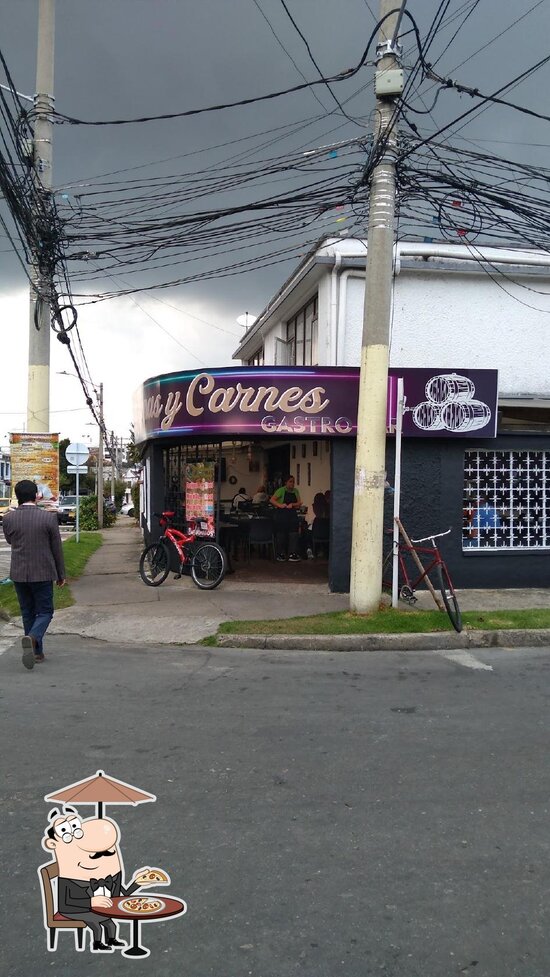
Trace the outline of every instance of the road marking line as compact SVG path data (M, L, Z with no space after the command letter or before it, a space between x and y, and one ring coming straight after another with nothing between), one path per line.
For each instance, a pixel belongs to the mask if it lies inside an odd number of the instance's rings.
M469 652L464 650L458 650L453 652L439 652L440 655L448 660L456 663L465 667L477 670L484 670L493 671L493 667L482 662Z

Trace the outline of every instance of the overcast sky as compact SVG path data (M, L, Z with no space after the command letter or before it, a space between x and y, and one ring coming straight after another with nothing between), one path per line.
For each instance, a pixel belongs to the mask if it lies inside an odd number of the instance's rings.
M59 112L82 119L106 119L175 112L268 93L317 76L306 49L278 0L56 0L55 105ZM232 277L82 306L79 317L80 334L93 379L104 384L106 424L126 437L131 420L131 394L138 384L156 373L228 364L242 332L235 319L246 311L259 312L299 260L295 254L291 261ZM353 80L336 86L340 102L365 87L346 107L355 121L342 120L329 93L322 87L266 102L196 117L120 127L54 127L54 185L73 195L77 185L114 170L128 171L117 178L137 176L129 168L151 163L137 173L166 175L211 166L248 147L253 161L261 157L257 147L268 138L257 136L235 147L209 148L319 115L318 120L265 150L268 156L368 133L373 106L372 67L367 66ZM550 4L533 0L464 2L452 0L428 56L439 72L490 94L547 53L550 30ZM4 236L0 236L0 446L5 445L9 430L23 430L26 415L28 304L26 279ZM356 65L375 23L378 0L286 0L325 76ZM457 144L467 138L487 152L548 165L549 124L494 105L458 133ZM34 94L38 0L4 0L0 9L1 48L19 92ZM75 440L95 436L77 380L58 373L73 370L66 350L52 338L51 429ZM516 103L548 113L549 65L508 95ZM471 98L451 91L442 94L432 116L416 116L422 131L432 130L471 106ZM409 0L407 7L417 21L423 38L440 4L434 0ZM405 66L417 60L411 35L405 39ZM336 233L339 227L328 218L318 232ZM420 91L430 105L429 83ZM110 290L114 284L106 279L100 286Z

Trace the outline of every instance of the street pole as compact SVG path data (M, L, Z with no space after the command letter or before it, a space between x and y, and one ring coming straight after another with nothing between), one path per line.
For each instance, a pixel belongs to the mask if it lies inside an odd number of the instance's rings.
M32 433L47 433L50 429L49 407L50 365L50 299L51 281L44 279L39 268L35 263L29 270L31 281L30 294L28 378L27 430ZM35 122L33 156L36 191L38 196L43 198L50 195L52 186L52 122L54 74L54 0L39 0L38 42L37 55L36 91L34 98Z
M111 496L113 503L115 499L115 489L116 467L117 448L115 446L115 440L114 431L111 431Z
M97 512L99 529L103 529L103 494L104 490L103 467L103 383L100 383L99 388L99 441L97 467Z
M79 475L79 466L78 464L76 475L76 509L75 524L76 542L78 543L80 540L80 498Z
M363 330L361 354L353 515L350 593L350 609L358 614L378 610L382 586L383 517L385 466L387 390L395 208L395 161L397 138L394 114L395 98L403 89L403 76L399 66L396 41L405 0L399 11L395 9L395 0L380 0L380 15L381 25L377 49L376 104L374 131L374 145L383 143L382 155L371 174Z

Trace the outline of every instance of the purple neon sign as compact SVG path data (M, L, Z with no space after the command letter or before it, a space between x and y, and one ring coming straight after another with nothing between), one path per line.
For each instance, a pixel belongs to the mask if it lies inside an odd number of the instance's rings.
M255 438L269 436L315 436L352 437L356 435L359 382L359 369L351 367L275 367L253 368L234 367L163 375L148 380L136 394L135 413L136 441L143 441L150 438L212 436ZM407 404L403 427L404 435L426 437L471 436L494 437L496 429L497 371L483 370L391 369L389 378L387 428L391 431L396 408L396 377L403 376Z
M302 367L244 368L238 367L160 376L146 382L140 392L136 415L136 439L143 440L150 437L212 435L255 437L270 435L335 436L353 436L356 432L358 386L358 370L351 368Z

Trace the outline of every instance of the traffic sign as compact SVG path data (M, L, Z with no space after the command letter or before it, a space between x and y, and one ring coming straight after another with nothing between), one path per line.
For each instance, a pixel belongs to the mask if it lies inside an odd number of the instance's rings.
M70 443L65 450L65 456L68 462L72 465L78 466L83 464L88 460L89 454L89 449L87 445L80 443Z
M85 466L71 465L67 465L67 473L71 474L88 475L88 468Z

